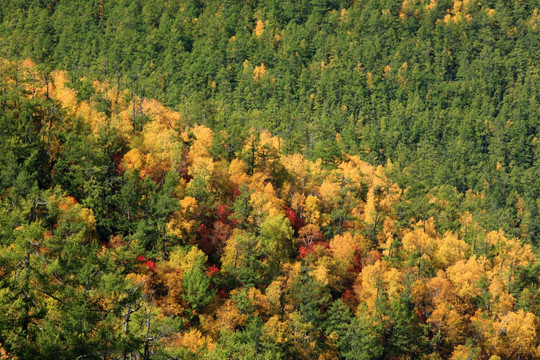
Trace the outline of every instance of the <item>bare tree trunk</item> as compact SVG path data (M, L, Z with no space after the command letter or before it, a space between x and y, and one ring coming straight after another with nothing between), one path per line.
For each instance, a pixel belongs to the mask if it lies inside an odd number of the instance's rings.
M150 359L149 354L149 341L153 339L149 338L150 325L151 317L151 313L153 305L153 298L150 305L150 307L146 324L147 329L146 330L145 343L144 347L143 360L147 360Z

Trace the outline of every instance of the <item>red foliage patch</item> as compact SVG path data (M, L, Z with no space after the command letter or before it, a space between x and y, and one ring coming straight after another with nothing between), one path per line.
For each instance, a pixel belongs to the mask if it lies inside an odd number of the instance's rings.
M219 204L216 208L217 213L219 220L223 222L227 221L230 214L229 210L225 204Z
M354 295L349 288L343 294L341 298L346 303L352 299L354 299Z
M324 241L323 241L315 243L316 242L314 242L306 246L307 245L300 245L299 250L299 258L303 258L318 248L320 249L324 249L328 250L329 246L328 242Z
M299 248L299 257L302 258L303 258L309 254L313 249L313 247L311 245L306 247L307 246L301 245Z
M417 311L416 309L416 314L422 324L426 324L427 320L427 318L424 312L424 310L418 309Z
M156 266L155 262L150 260L146 260L144 264L149 268L147 269L149 269L153 272L157 271L156 270Z
M342 294L341 299L346 305L352 308L355 308L357 304L357 299L354 293L349 289L348 289Z
M305 224L304 220L297 216L297 215L293 210L286 206L282 207L286 212L286 216L295 232L295 234L298 234L298 232L301 228L305 226Z
M199 227L199 233L202 239L203 240L207 240L211 230L210 229L206 224L202 223L201 224Z
M354 270L356 273L360 273L362 270L361 258L360 254L358 250L356 250L354 256Z
M116 172L119 176L120 175L124 172L121 161L122 161L122 156L120 152L113 154L113 159L115 163L116 168Z
M220 288L217 293L217 294L220 298L225 299L229 297L229 295L228 291L224 288Z
M138 255L136 259L139 263L144 263L145 266L153 272L157 271L156 270L156 265L154 261L147 259L144 255L140 254L142 255Z
M201 250L208 254L212 252L214 249L210 242L209 235L210 237L211 232L211 228L207 225L205 223L201 223L199 227L199 231L198 232L200 236L200 239L198 240L198 244Z
M219 268L218 268L214 265L212 265L208 270L206 274L207 276L211 277L220 271Z

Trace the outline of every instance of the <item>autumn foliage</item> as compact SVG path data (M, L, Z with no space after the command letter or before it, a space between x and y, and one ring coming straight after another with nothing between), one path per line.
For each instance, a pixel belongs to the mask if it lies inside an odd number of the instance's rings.
M354 359L382 358L393 359L531 359L540 358L538 256L524 235L483 228L471 212L456 213L444 204L446 193L435 193L416 208L432 211L406 213L412 206L406 192L391 179L400 171L389 160L385 166L373 166L360 157L344 154L332 165L281 152L279 137L252 130L230 160L226 144L209 127L184 123L181 115L148 98L141 105L147 120L137 128L124 122L129 103L115 102L116 112L108 115L94 108L91 101L78 101L74 90L67 87L66 73L55 72L52 96L66 112L44 148L58 164L50 181L57 186L18 202L19 211L10 210L18 190L15 186L1 194L2 215L11 214L0 225L4 239L0 244L0 274L7 281L0 296L0 309L27 333L10 333L9 321L0 320L0 354L23 354L17 343L23 341L38 353L41 327L60 338L60 326L77 326L63 318L70 300L93 307L87 312L80 306L91 328L84 335L103 346L103 353L119 359L143 353L175 358L235 358L237 353L247 354L245 358ZM76 128L95 148L95 153L81 145L77 156L70 156L63 129ZM472 209L483 197L471 191L461 200ZM258 21L254 37L264 37L266 24ZM258 82L265 78L264 64L253 71ZM108 332L115 336L101 343L100 336ZM87 130L73 121L78 116ZM101 162L85 168L85 162Z

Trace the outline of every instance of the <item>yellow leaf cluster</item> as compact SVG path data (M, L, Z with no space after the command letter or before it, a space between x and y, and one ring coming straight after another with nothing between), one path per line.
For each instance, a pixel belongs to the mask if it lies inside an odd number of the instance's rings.
M147 167L165 172L169 170L172 164L173 152L178 149L179 146L177 133L167 125L156 121L151 121L144 126L142 134L142 150L146 154L145 158Z
M248 290L248 298L251 300L251 304L254 308L254 315L260 316L270 314L270 304L266 297L258 288L253 287Z
M291 209L293 210L301 216L303 216L304 210L306 203L306 199L305 195L298 192L295 192L291 199Z
M167 222L166 227L167 234L173 236L182 237L185 239L192 239L195 234L197 222L192 215L196 210L197 206L197 202L195 198L188 196L180 200L180 209L173 213L171 219Z
M264 63L259 64L261 65L255 67L253 71L253 79L256 81L260 81L266 72L267 71L266 66Z
M213 174L215 169L215 164L212 158L208 157L197 157L192 160L191 166L187 172L194 177L199 177L209 181Z
M390 255L390 249L392 244L394 240L394 236L396 232L396 228L395 224L394 219L389 216L386 216L383 223L382 229L377 236L379 246L383 249L383 253L386 257Z
M189 156L192 162L195 158L202 157L210 157L209 149L212 144L214 136L213 131L209 128L205 126L201 125L195 125L192 130L192 132L196 139L191 146Z
M181 248L176 249L171 252L169 260L170 265L179 270L179 274L182 275L192 268L201 258L206 262L206 257L205 253L196 246L191 246L189 250L187 251Z
M58 100L63 108L68 110L74 115L82 119L86 124L90 126L94 134L97 134L100 128L107 125L107 119L104 113L99 112L86 101L78 102L77 99L77 92L67 86L67 71L61 71L55 70L51 74L54 84L52 88L51 95L54 99ZM108 126L118 125L115 123L109 123ZM125 134L126 129L122 129L122 134ZM127 129L129 131L132 129Z
M296 262L292 264L288 263L284 264L282 268L282 274L267 287L265 294L270 306L272 312L281 312L282 310L286 312L291 311L294 307L293 301L289 298L286 295L292 284L300 274L301 266L301 262Z
M132 149L125 154L122 160L122 161L124 168L132 170L136 169L139 170L143 169L145 165L145 161L144 157L139 150L140 149L134 148L136 149Z
M286 322L280 320L279 316L275 315L268 319L263 328L263 332L273 340L277 343L285 343L289 340L290 332Z
M254 33L256 37L260 37L264 32L264 24L262 20L260 19L258 19L256 25L255 30L254 28Z
M332 255L335 259L340 261L347 265L347 266L351 265L353 260L356 249L360 250L362 254L368 249L369 245L367 240L363 236L350 233L351 232L346 232L342 235L337 234L330 242L330 248L332 251Z
M310 175L308 172L309 166L309 162L300 154L296 154L292 155L288 155L282 156L282 161L283 165L288 172L293 176L300 191L305 190L308 185L310 179Z
M523 358L536 358L540 355L537 346L537 339L536 316L532 313L520 309L516 312L509 312L496 320L487 317L477 316L472 319L477 329L484 340L484 345L488 348L490 352L506 359Z
M183 290L182 285L182 275L180 271L180 268L173 263L168 261L157 263L157 276L160 282L161 291L162 293L164 288L167 291L165 296L155 298L157 304L166 316L180 316L185 310L182 299L182 294Z
M489 266L488 260L482 257L478 258L474 255L467 260L461 260L448 268L446 272L448 278L453 284L456 291L457 295L464 299L470 299L481 294L480 280L484 276L488 276L486 271Z
M144 99L142 103L143 112L150 117L155 121L165 124L171 128L178 129L184 125L180 113L162 105L161 103L154 99Z
M447 25L451 23L456 23L461 20L464 19L471 22L472 18L468 12L471 4L474 4L473 0L454 0L452 9L449 14L445 14L444 21Z
M353 161L346 161L339 164L338 168L341 172L342 176L347 179L350 183L355 185L359 185L365 181L366 181L366 173L362 171L362 168L358 164Z
M269 181L262 190L257 190L252 193L250 197L250 202L253 208L253 215L263 218L267 214L271 216L275 216L281 213L284 204L282 199L278 198L272 184Z
M462 343L465 341L467 334L467 327L466 326L468 319L453 308L451 304L445 303L439 303L435 308L427 322L436 326L452 344L457 344Z
M320 224L321 216L321 204L320 200L316 197L312 195L308 195L305 201L305 217L308 223L316 225Z
M325 285L325 286L328 285L329 281L329 269L324 265L326 264L317 264L310 274L312 276L319 282Z
M175 345L186 349L192 353L197 354L201 353L205 350L213 351L215 345L211 338L203 335L198 329L192 329L180 335Z
M51 75L54 85L51 94L54 99L58 100L63 108L70 109L76 112L77 108L77 95L76 91L67 87L66 85L68 81L66 71L53 71Z
M506 314L513 309L516 301L512 295L508 293L507 287L499 278L494 278L489 286L489 292L493 300L492 303L492 311L498 314Z
M319 189L319 192L321 196L323 201L327 203L332 204L337 195L340 188L340 183L334 176L329 176L324 180Z
M473 347L470 345L459 345L454 348L454 350L450 358L450 360L465 360L474 359L478 357L478 350Z
M216 325L221 329L225 329L233 331L239 326L243 326L247 323L248 315L246 314L241 314L233 300L229 299L217 310L217 316Z
M402 242L403 246L404 255L407 257L414 252L418 252L423 255L427 255L428 257L432 257L437 247L437 239L433 237L426 233L425 229L421 227L416 227L414 230L406 232L403 236Z
M181 143L178 142L178 137L176 132L170 128L168 124L157 121L151 121L144 126L141 136L139 145L135 147L125 154L122 160L122 164L125 169L136 169L141 171L141 177L149 173L156 179L162 178L167 171L174 165L179 162L181 155Z
M249 177L246 172L246 166L244 162L240 159L235 158L231 162L229 166L229 178L231 182L237 186L248 183Z
M540 21L540 17L539 12L537 8L536 7L533 11L533 13L528 23L531 29L535 31L539 28Z
M229 268L235 270L245 265L246 257L246 246L251 245L251 239L247 233L239 229L234 229L232 236L227 239L226 243L222 257L222 264L225 268Z
M434 255L434 264L441 269L444 269L460 260L465 260L468 255L470 251L470 247L465 241L458 239L458 237L450 232L446 232L442 239L437 239L437 249Z
M80 211L79 216L82 222L86 225L88 229L95 230L96 220L92 209L86 208L81 208Z
M355 291L361 301L365 302L370 311L375 311L377 299L381 294L383 288L386 289L389 298L398 297L404 289L403 280L403 274L396 269L391 267L387 261L380 260L374 263L376 264L366 266L359 275L354 286Z
M278 136L272 136L269 131L265 130L264 130L260 132L259 144L261 148L262 147L267 146L273 149L278 151L280 150L280 146L281 140Z

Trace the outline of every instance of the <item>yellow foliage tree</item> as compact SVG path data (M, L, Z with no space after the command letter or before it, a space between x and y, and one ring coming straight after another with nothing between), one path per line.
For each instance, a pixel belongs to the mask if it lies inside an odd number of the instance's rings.
M258 19L256 25L254 32L254 33L256 37L260 37L263 34L264 30L264 24L262 20L260 19Z
M189 157L192 162L195 158L203 157L211 157L209 150L212 144L214 136L213 131L209 128L205 126L201 125L196 125L192 128L192 132L195 137L195 139L190 147L189 153Z
M241 267L244 267L248 265L247 260L249 253L259 248L259 245L257 241L245 231L239 229L235 229L231 237L226 242L222 257L222 264L225 270L229 269L233 271Z
M391 267L387 261L379 260L375 264L364 267L358 277L355 283L354 288L357 295L360 300L365 303L370 311L375 312L376 310L376 305L378 301L387 301L387 299L381 299L383 289L387 290L388 298L398 298L404 289L403 274L398 270Z
M238 187L243 184L247 183L250 177L247 175L245 163L240 159L235 158L231 162L229 168L229 175L230 181Z
M308 195L305 202L305 217L308 223L316 225L321 225L321 204L320 200L316 197L312 195Z
M197 200L192 197L188 196L180 200L180 209L174 212L166 225L166 230L167 234L188 240L195 240L197 228L197 221L193 218L193 214L197 211Z
M507 239L502 231L492 231L487 234L487 240L490 246L494 249L495 255L493 262L493 268L492 275L497 277L506 285L508 292L512 291L516 275L519 268L530 264L536 259L529 244L523 245L519 239Z
M151 121L144 126L142 133L142 140L141 149L145 155L145 166L154 179L160 179L170 170L174 160L179 160L182 145L178 141L178 137L177 133L166 125L157 121Z
M454 348L454 350L450 358L452 360L466 360L475 359L479 357L479 349L476 348L471 345L459 345Z
M174 349L179 347L186 350L194 356L199 356L208 351L212 351L215 346L211 338L202 334L198 329L191 329L186 332L178 334L177 340L171 344L170 348L174 351Z
M465 300L467 300L480 295L483 291L480 284L481 279L488 276L487 271L489 267L489 261L482 257L478 258L474 255L467 260L461 260L448 268L446 272L449 280L451 281L455 288L456 294Z
M362 235L354 234L346 232L342 235L337 234L330 242L330 248L332 251L332 256L337 260L343 263L346 267L352 265L355 253L358 250L360 254L364 254L369 248L369 243Z
M432 258L437 248L437 239L429 235L420 224L415 229L411 231L407 231L403 236L402 243L403 244L402 249L406 258L413 253L417 252L430 258Z
M243 326L247 323L248 315L246 314L241 314L233 300L227 299L223 305L217 310L217 314L216 325L221 329L225 329L233 331L239 326Z
M457 298L453 284L446 278L444 271L439 270L437 276L429 280L426 285L427 296L432 306L432 310L427 322L433 326L439 331L452 343L456 345L462 343L470 333L469 324L469 317L467 313L468 306L464 305L461 299Z
M250 197L250 202L253 209L252 213L255 219L259 221L264 218L268 215L275 216L283 212L284 201L278 198L272 184L269 181L262 189L258 189L253 192Z
M437 248L434 255L434 265L441 269L444 269L460 260L465 260L470 251L470 247L465 241L461 240L454 234L450 232L444 234L443 238L437 240Z
M496 320L480 315L473 318L473 322L479 334L483 339L483 343L487 353L494 354L506 359L529 358L536 358L540 355L538 346L539 342L537 332L536 318L534 314L519 309L517 312L509 312Z

